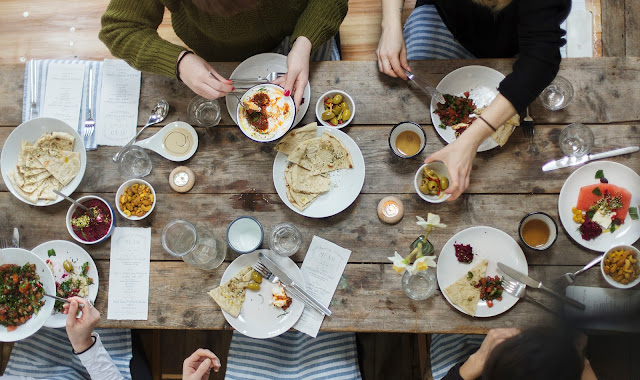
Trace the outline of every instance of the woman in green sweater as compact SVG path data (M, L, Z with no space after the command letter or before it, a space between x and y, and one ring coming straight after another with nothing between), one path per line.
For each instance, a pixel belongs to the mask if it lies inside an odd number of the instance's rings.
M304 88L308 81L310 55L337 33L347 11L347 0L301 0L295 1L265 0L111 0L102 18L102 29L99 36L114 56L121 58L137 69L169 77L177 77L196 93L210 99L221 97L233 90L232 82L217 73L208 61L240 61L259 53L270 52L290 35L291 49L287 57L287 75L278 79L275 83L283 86L287 95L292 92L297 107L301 102ZM166 9L170 10L172 26L177 36L195 53L161 38L157 31Z

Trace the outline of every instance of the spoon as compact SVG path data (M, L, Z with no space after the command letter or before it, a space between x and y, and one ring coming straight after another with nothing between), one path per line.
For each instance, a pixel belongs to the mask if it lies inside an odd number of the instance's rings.
M87 211L90 211L90 209L73 199L63 194L57 190L53 188L53 192L71 202L77 206Z
M248 112L246 113L256 112L254 111L250 111L243 103L238 95L232 92L231 92L237 99L239 104Z
M143 126L139 132L124 146L114 156L112 161L117 162L120 155L123 150L129 146L133 144L140 135L148 126L156 124L164 120L169 112L169 104L164 100L160 100L154 107L150 116L145 126Z

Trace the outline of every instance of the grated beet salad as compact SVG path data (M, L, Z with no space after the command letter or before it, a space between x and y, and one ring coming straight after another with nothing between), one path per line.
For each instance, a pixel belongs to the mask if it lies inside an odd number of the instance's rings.
M602 234L602 227L597 223L590 220L588 216L585 216L584 222L580 225L579 229L581 233L583 239L590 240L595 238Z
M454 243L455 253L456 256L458 261L462 263L466 263L468 264L472 262L473 258L473 252L472 248L470 244L466 244L468 245Z

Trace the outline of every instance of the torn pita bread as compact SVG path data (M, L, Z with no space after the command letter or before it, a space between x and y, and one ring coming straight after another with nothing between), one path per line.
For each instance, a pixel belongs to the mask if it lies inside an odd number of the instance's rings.
M312 194L313 193L323 193L328 191L330 187L330 180L328 174L326 173L314 175L308 170L298 165L292 165L290 169L291 173L291 182L287 182L293 190L297 192Z
M241 270L233 277L223 284L213 289L208 293L219 306L223 310L235 318L239 316L245 298L247 286L251 280L251 274L252 268L249 265Z
M292 177L292 167L297 165L289 165L285 170L285 178L287 198L298 210L302 211L308 206L316 199L319 197L320 193L304 193L296 191L292 189L290 184L293 182Z
M478 263L474 267L455 282L449 286L444 290L450 301L455 305L459 307L471 316L475 316L478 302L480 299L480 289L474 287L481 278L485 277L488 261L485 259Z
M274 148L278 151L288 155L302 142L310 139L316 137L317 129L317 123L313 122L302 127L294 129L285 136Z
M318 174L327 173L334 170L353 168L353 164L350 153L342 143L332 134L324 132L322 136L305 141L297 146L288 158L289 161L297 164L308 170L313 174Z

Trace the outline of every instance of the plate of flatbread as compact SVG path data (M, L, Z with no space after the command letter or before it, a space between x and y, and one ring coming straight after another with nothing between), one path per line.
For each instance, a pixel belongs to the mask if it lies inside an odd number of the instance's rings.
M261 249L248 254L241 255L230 264L225 271L220 281L220 285L209 291L209 295L221 308L224 316L228 323L240 333L253 338L263 339L275 337L289 330L299 319L304 309L304 303L288 294L292 299L290 306L285 311L271 304L274 288L279 286L263 279L259 291L250 290L246 288L251 279L251 267L257 263L260 252L269 257L301 287L305 288L304 278L298 266L290 258L279 256L267 249Z
M437 274L438 284L444 296L451 305L463 313L476 317L491 317L502 313L514 306L518 299L504 292L500 301L494 299L492 307L488 307L487 302L480 299L480 290L470 284L478 282L480 278L488 276L506 276L497 268L497 262L502 262L523 273L528 275L528 266L525 255L516 241L503 231L488 226L478 226L466 229L455 234L443 247L438 257ZM473 261L468 264L458 262L455 253L454 244L471 245L473 252Z
M38 206L45 206L55 204L64 199L52 192L54 189L70 196L80 183L83 177L86 166L86 153L83 140L76 131L67 124L59 120L51 118L37 118L23 123L14 129L5 142L0 157L0 165L3 180L11 193L25 203Z
M359 195L364 183L365 173L364 159L358 145L345 133L334 128L319 126L314 122L303 127L294 129L285 136L276 146L277 154L274 161L273 178L276 191L284 203L292 210L304 216L315 218L329 217L341 212L351 205Z

